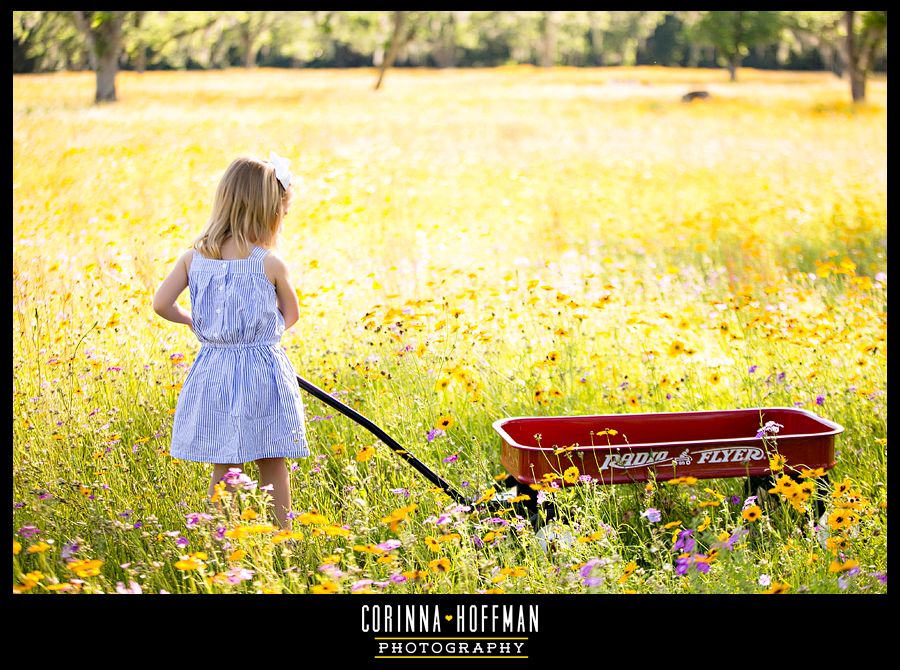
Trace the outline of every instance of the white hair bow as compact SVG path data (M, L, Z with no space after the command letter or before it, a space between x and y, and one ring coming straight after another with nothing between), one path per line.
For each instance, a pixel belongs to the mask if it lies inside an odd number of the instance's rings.
M270 152L269 160L274 166L276 176L286 191L288 189L291 183L292 176L289 168L291 164L289 160L280 156L274 152Z

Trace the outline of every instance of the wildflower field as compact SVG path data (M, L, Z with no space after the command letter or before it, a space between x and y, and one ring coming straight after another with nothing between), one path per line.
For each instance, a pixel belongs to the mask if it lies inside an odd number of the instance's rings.
M93 107L93 73L13 76L13 590L18 593L883 593L887 590L886 290L887 82L870 79L867 104L849 105L849 85L828 73L742 71L733 85L724 71L653 68L545 69L520 67L479 70L391 70L377 92L374 70L279 70L119 73L117 104ZM528 491L555 508L557 541L545 542L513 512L473 513L441 493L362 428L304 393L311 458L292 461L293 528L275 528L252 464L231 479L239 492L206 498L210 465L171 459L168 450L177 392L199 347L191 331L155 316L150 301L160 281L205 224L219 177L238 154L265 156L273 150L292 160L296 195L279 243L301 301L301 319L281 340L298 374L360 411L474 501L499 496L504 473L494 420L514 416L604 414L800 406L843 426L833 470L793 472L773 445L771 491L749 491L741 478L602 485L570 466ZM707 89L711 98L683 104L684 92Z

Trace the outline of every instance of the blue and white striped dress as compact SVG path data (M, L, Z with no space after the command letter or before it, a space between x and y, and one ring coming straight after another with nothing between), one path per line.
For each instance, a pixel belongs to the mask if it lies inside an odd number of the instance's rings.
M304 423L304 408L293 367L279 342L284 330L284 320L277 306L275 288L264 273L263 260L267 251L255 245L249 258L234 260L210 260L195 251L189 269L188 281L194 330L202 346L185 380L177 402L170 454L178 459L201 462L242 464L256 459L279 457L297 458L309 456Z

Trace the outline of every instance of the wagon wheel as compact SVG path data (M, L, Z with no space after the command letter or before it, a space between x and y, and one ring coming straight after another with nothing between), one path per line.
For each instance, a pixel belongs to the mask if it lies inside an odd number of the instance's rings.
M528 520L534 530L538 530L540 527L556 518L556 510L553 502L545 502L539 505L537 499L535 492L527 488L522 490L523 485L510 475L502 482L506 489L511 489L515 488L517 493L521 492L529 496L527 500L515 504L516 512Z

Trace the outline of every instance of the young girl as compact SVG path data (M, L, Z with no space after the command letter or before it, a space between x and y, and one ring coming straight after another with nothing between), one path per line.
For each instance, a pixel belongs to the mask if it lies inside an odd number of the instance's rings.
M284 459L308 456L302 401L293 367L279 342L285 328L291 327L299 318L299 305L284 262L271 251L293 195L289 162L273 153L268 161L239 157L229 166L217 188L212 214L203 232L190 249L180 257L154 297L153 308L162 318L191 327L202 346L185 380L177 402L170 453L175 458L214 464L208 495L213 496L216 484L233 468L242 468L247 461L257 462L260 486L271 485L275 517L282 528L290 528L291 497L289 475ZM174 303L186 287L190 290L191 314L187 313Z

